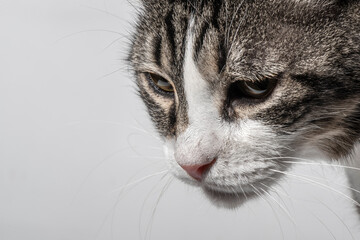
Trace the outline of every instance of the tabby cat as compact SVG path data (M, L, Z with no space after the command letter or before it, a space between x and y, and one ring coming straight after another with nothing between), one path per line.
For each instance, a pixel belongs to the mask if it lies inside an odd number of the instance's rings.
M280 179L296 159L320 155L334 161L345 159L360 163L360 152L357 147L360 136L360 1L354 0L143 0L129 56L129 60L134 70L140 94L159 133L164 139L165 153L173 173L186 182L201 187L209 199L220 206L233 207L254 196ZM349 179L356 185L358 177L353 173Z

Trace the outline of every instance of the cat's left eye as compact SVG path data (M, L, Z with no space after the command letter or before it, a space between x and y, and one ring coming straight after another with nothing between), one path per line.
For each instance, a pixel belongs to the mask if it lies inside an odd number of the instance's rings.
M152 73L146 73L147 77L156 87L158 89L165 92L169 93L174 92L174 89L171 83L162 77Z

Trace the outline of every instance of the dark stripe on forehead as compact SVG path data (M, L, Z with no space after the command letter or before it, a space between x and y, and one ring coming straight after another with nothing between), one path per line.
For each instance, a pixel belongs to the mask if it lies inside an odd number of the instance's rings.
M200 31L200 35L198 36L196 41L194 50L196 58L197 58L198 54L200 51L203 45L204 39L206 34L209 27L209 24L206 22L205 21Z
M220 0L215 0L213 6L213 11L214 13L212 19L212 24L215 28L219 29L219 14L221 9L222 3L222 1Z
M169 56L172 60L174 60L176 55L175 35L175 29L173 23L173 17L174 11L172 8L165 18L166 30L168 40L169 44L170 42L169 47L171 51L171 57Z
M223 36L222 36L219 42L218 51L218 59L217 63L218 67L218 72L219 74L223 71L226 64L226 55L227 57L225 46L225 40Z
M162 48L162 40L161 36L157 35L156 35L154 39L154 51L153 53L156 64L160 67L162 66L161 62Z
M200 19L198 20L203 22L200 31L199 29L199 34L196 38L194 50L196 58L204 45L204 40L209 28L214 27L215 29L219 29L219 17L222 5L222 1L218 0L217 0L213 2L211 2L212 10L211 8L212 15L211 19ZM202 11L204 6L202 4L202 8L198 9L198 10L197 14L200 15L199 11ZM201 14L200 17L202 17Z
M183 59L184 57L185 52L186 48L186 41L189 24L190 18L191 17L187 16L182 19L183 20L184 28L182 32L183 34L182 41L180 45L182 45L179 48L179 59Z

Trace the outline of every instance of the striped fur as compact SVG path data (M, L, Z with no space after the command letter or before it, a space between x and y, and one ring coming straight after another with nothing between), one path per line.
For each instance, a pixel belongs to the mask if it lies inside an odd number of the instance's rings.
M144 0L142 12L138 20L129 59L135 71L139 91L160 134L164 137L167 155L175 174L186 181L199 186L214 200L221 203L240 202L238 195L244 191L251 195L252 190L249 186L264 183L270 184L277 176L268 170L286 170L280 158L297 156L314 148L330 159L345 158L351 154L360 137L360 3L356 0L325 0L321 1L281 0L262 1L258 0L201 0L197 1L173 0ZM237 93L232 86L239 81L261 81L265 79L277 79L277 85L271 94L264 99L250 99ZM177 164L199 164L210 158L217 159L201 183L193 181ZM156 74L170 81L175 87L175 93L166 94L155 89L146 76L148 72Z

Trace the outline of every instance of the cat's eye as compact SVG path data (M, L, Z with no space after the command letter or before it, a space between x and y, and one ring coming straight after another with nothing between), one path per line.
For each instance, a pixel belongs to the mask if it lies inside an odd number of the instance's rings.
M257 81L240 81L238 86L246 97L252 98L256 98L258 99L267 97L270 94L274 88L276 84L276 80L274 79L263 79L265 80Z
M156 88L165 92L170 93L174 92L174 89L171 83L162 77L152 73L146 73L147 77L156 87Z
M254 102L249 102L247 101L247 103L255 103L264 99L270 95L274 89L277 83L277 79L264 79L260 81L246 81L240 80L235 82L231 84L228 90L228 99L229 103L234 104L242 103L243 101L244 100L259 100Z

